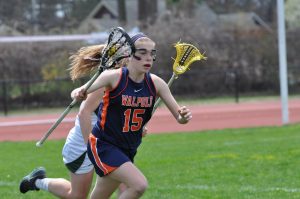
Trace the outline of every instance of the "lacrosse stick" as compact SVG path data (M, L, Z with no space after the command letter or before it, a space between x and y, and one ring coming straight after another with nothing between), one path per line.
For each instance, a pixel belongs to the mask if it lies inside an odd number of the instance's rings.
M207 59L208 58L203 55L205 54L201 54L199 50L194 46L190 44L177 42L174 46L176 49L176 57L174 60L173 68L173 72L172 76L168 82L168 85L170 88L174 80L178 78L178 76L186 72L186 71L193 62ZM161 98L158 98L155 103L153 109L152 114L152 116L159 105L161 101Z
M93 77L89 80L85 87L85 91L87 90L104 70L113 68L117 62L124 58L129 57L132 53L134 46L129 36L122 28L118 27L112 29L108 37L108 39L105 47L102 51L102 55L100 59L100 64L97 71ZM36 144L37 147L43 146L42 145L48 137L61 122L74 106L77 102L77 101L78 100L74 99L61 115L58 119L44 135Z

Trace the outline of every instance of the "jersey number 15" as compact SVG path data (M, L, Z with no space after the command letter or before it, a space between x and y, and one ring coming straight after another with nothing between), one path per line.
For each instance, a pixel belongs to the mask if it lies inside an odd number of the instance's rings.
M132 118L131 115L132 109L128 109L124 112L125 120L123 128L123 132L136 131L140 130L141 126L142 126L143 118L140 116L145 113L145 109L134 109L133 111Z

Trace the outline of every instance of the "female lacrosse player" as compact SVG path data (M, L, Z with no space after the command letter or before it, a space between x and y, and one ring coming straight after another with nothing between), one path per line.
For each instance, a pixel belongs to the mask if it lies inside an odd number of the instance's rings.
M190 110L184 106L180 107L172 95L168 86L161 78L149 72L151 68L156 55L155 44L151 39L144 34L140 33L132 37L135 47L134 53L129 59L127 66L119 69L104 71L97 79L87 92L90 93L100 88L105 88L105 94L101 103L98 116L99 120L94 127L89 137L88 148L88 155L93 164L98 175L96 184L91 194L91 199L96 199L109 198L120 183L124 183L128 188L120 194L120 199L128 198L132 199L141 197L147 187L147 180L140 170L133 164L137 149L141 142L141 135L143 127L150 119L156 97L161 97L176 120L181 124L187 123L192 117ZM74 90L71 95L78 100L85 99L86 95L83 86Z
M86 153L87 149L86 144L88 140L88 136L97 120L98 107L103 96L103 89L100 89L88 95L86 100L81 103L79 112L76 118L75 125L70 131L67 138L62 152L63 156L63 160L70 173L71 181L61 178L46 178L45 169L41 167L36 169L30 174L23 179L20 185L20 190L23 194L30 190L38 190L40 189L48 191L54 195L61 198L87 198L93 178L93 166ZM74 80L89 73L99 65L100 55L104 45L96 45L98 46L93 46L81 48L78 52L70 57L71 61L71 72L70 72L72 80ZM122 66L124 63L120 63Z

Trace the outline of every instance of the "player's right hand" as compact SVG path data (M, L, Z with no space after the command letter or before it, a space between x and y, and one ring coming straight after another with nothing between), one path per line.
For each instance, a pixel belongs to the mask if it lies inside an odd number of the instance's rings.
M72 99L76 99L78 101L82 101L86 99L87 98L87 94L84 88L80 87L75 89L71 92L71 97Z

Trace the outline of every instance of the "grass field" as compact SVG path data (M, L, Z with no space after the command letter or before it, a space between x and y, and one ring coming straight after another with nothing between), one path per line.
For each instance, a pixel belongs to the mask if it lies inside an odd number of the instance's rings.
M210 199L285 199L300 198L300 147L299 143L300 135L300 124L280 127L225 130L188 133L181 133L154 135L149 135L145 138L136 158L136 163L146 176L149 182L149 187L143 198L152 199L186 199L199 198ZM36 148L34 142L1 142L0 147L1 160L0 169L0 188L1 198L8 199L26 198L30 199L39 198L54 198L42 191L38 192L31 192L24 195L19 193L18 187L20 179L35 167L42 165L46 167L49 177L63 177L68 178L68 174L61 160L61 151L64 141L49 141L41 148Z

